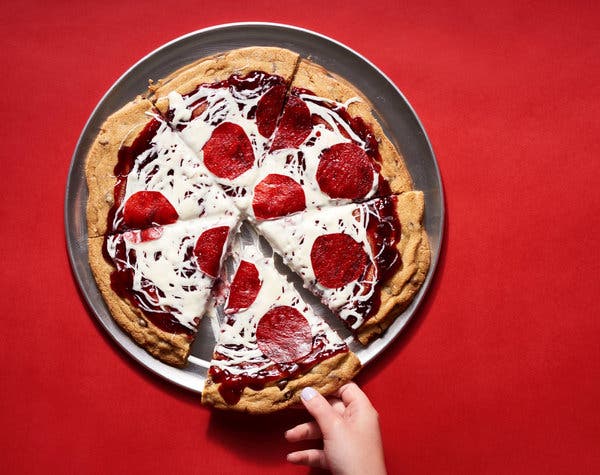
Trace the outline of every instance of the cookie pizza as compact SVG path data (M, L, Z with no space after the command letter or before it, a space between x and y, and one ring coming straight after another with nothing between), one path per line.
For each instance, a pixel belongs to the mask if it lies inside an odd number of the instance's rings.
M88 153L86 171L89 194L87 213L90 265L100 290L116 323L155 358L175 366L185 366L201 318L215 318L215 346L202 397L203 403L219 408L259 413L270 412L297 404L302 387L312 386L329 395L355 376L360 368L359 360L348 348L348 338L367 345L385 331L410 302L427 276L430 260L428 240L422 223L425 206L423 192L416 190L401 155L375 119L369 101L348 82L292 51L267 46L234 50L199 60L151 83L147 91L107 118ZM309 301L310 293L320 299L329 314L316 313ZM352 336L343 339L329 326L340 320ZM296 286L287 276L296 275ZM258 239L271 245L259 247Z

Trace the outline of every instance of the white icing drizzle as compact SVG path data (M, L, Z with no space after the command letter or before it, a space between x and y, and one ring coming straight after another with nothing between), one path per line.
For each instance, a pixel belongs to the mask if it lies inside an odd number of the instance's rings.
M204 313L214 279L200 270L193 254L193 250L199 236L205 231L214 227L227 226L234 232L237 225L236 217L224 216L206 218L190 221L182 221L162 227L162 233L158 239L135 243L134 235L140 231L134 231L107 237L107 250L118 270L133 269L133 291L137 297L137 302L141 309L150 313L158 311L168 312L185 327L195 329L197 323ZM124 258L118 258L118 247L125 247Z
M311 114L320 117L328 126L320 122L314 125L310 134L299 147L276 150L268 153L261 160L261 166L257 172L257 184L269 174L277 174L286 175L292 178L301 185L304 192L307 209L317 208L326 205L335 205L351 203L350 199L331 198L320 189L316 176L322 152L336 144L354 142L365 151L367 145L353 130L340 114L325 104L346 108L352 102L360 101L360 98L352 98L344 103L335 102L317 96L301 93L299 97L304 100ZM366 200L374 196L379 186L379 174L374 170L371 189L362 199ZM339 130L340 126L348 134L350 140Z
M352 282L339 289L325 288L316 281L310 260L312 245L321 234L344 232L361 244L372 263L377 261L368 242L366 230L370 218L376 210L366 205L347 204L352 200L332 199L319 189L316 174L322 152L333 145L352 141L365 150L367 145L336 110L326 105L345 107L358 98L353 98L342 104L308 94L300 94L311 112L324 122L314 125L310 134L298 148L269 152L270 140L259 133L255 118L257 103L266 91L260 83L255 89L216 88L203 86L187 97L172 91L168 96L174 132L162 121L149 149L136 158L134 168L128 176L123 206L129 197L140 190L160 191L178 211L180 222L163 227L162 236L155 240L137 243L127 239L127 234L107 237L107 249L119 269L133 268L134 290L139 296L141 309L150 312L160 309L170 313L184 326L193 330L205 311L214 280L200 271L190 251L200 234L208 228L224 225L237 230L240 216L235 206L252 219L251 203L254 185L273 172L289 176L303 187L308 211L283 218L258 223L257 228L269 241L291 269L302 277L307 288L321 297L324 303L357 329L365 318L356 308L356 303L372 299L377 279L376 269L368 281ZM234 374L255 374L273 364L257 347L256 327L261 317L273 306L288 305L298 309L307 319L314 334L326 335L327 348L345 347L341 339L303 301L293 285L275 269L272 258L264 256L255 243L245 243L234 255L236 266L243 259L255 264L263 282L259 294L252 306L221 322L216 351L223 359L214 360L213 364ZM204 167L202 149L216 127L226 120L241 126L251 142L255 158L254 166L233 180L216 177ZM117 245L126 246L126 257L135 252L135 260L115 260ZM379 175L374 171L372 188L363 199L373 198L379 186ZM115 215L114 229L122 223L122 207ZM199 103L201 108L195 118L193 113ZM157 288L157 292L147 292L150 287ZM215 330L217 318L212 320Z
M306 288L320 296L323 303L347 322L351 323L350 327L355 330L365 321L365 315L355 307L359 302L367 302L373 297L378 278L376 259L367 236L367 227L370 219L379 219L379 214L376 207L369 203L351 204L308 211L274 220L260 222L256 225L258 230L269 242L275 251L283 257L284 261L291 269L302 277ZM351 282L342 287L333 289L325 287L317 281L311 261L311 252L314 242L320 235L344 232L361 244L374 266L374 271L370 278Z
M156 191L162 193L169 202L173 205L181 220L187 220L202 216L237 215L237 211L230 200L210 176L208 171L195 155L177 135L173 133L167 124L161 121L150 147L136 158L133 168L127 177L126 191L122 202L115 215L112 229L117 229L123 223L123 210L128 199L135 193L141 191Z
M206 86L199 87L197 91L187 97L173 91L168 96L170 110L174 113L172 123L183 139L201 159L203 155L202 148L211 136L215 128L223 122L233 122L242 128L250 141L255 154L255 164L251 169L232 180L215 176L216 181L225 186L233 189L231 193L237 206L244 211L250 203L248 190L254 185L258 158L264 154L268 146L269 139L264 137L259 133L255 118L253 115L260 99L266 91L263 85L259 85L254 89L248 89L238 90L232 87L213 88ZM200 114L192 118L192 113L199 100L203 109Z
M277 272L272 257L267 257L258 249L257 244L244 244L236 258L236 269L242 260L252 263L257 267L262 285L255 300L249 308L241 310L234 314L224 318L215 350L216 354L220 355L220 359L213 359L212 364L234 375L241 374L252 377L272 366L273 362L259 350L256 338L256 331L258 323L264 314L274 307L281 306L291 306L298 310L306 319L310 326L313 336L320 335L324 336L326 344L321 351L345 349L345 344L339 337L324 321L321 317L317 316L307 304L303 302L298 292L285 276Z

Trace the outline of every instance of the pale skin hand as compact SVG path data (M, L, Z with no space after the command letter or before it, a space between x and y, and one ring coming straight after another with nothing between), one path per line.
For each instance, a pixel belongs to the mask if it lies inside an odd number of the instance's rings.
M312 449L288 453L287 460L292 463L330 470L334 475L352 475L357 474L386 475L382 442L377 413L367 397L355 383L348 383L337 391L336 398L329 401L312 388L305 388L302 392L302 402L316 421L301 424L285 432L286 439L291 442L323 438L323 450Z

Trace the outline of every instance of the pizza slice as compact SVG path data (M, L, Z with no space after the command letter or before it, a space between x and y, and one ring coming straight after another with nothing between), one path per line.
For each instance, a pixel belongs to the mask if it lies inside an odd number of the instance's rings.
M150 89L158 109L196 154L242 210L248 208L248 192L254 183L259 158L265 153L282 110L286 93L298 59L297 54L285 49L270 47L252 47L235 50L205 58L176 72Z
M186 220L206 216L227 215L237 217L239 212L194 154L157 114L151 103L145 99L138 98L111 116L104 124L88 155L86 170L89 191L88 212L88 231L90 237L171 224L178 220Z
M305 287L320 297L323 303L340 317L361 343L365 344L386 329L410 302L426 276L430 258L428 241L422 225L424 205L422 192L408 192L364 202L306 211L281 218L259 222L256 226L259 233L263 235L288 266L303 279Z
M360 362L335 332L305 303L296 289L276 268L272 257L265 257L254 245L246 245L237 259L236 272L231 282L215 350L202 395L202 403L219 408L256 413L273 412L300 402L300 390L311 385L324 394L330 394L354 377L360 368Z
M114 234L89 239L89 250L90 264L99 288L116 322L141 346L158 359L175 366L183 366L188 356L198 323L204 315L213 284L219 273L228 245L230 235L236 231L237 219L229 216L214 216Z
M269 151L263 158L252 197L252 209L254 217L258 220L275 218L301 210L367 200L376 197L413 190L412 181L400 154L387 137L373 115L369 102L358 90L341 78L336 76L310 61L302 59L294 76L282 116L277 125Z

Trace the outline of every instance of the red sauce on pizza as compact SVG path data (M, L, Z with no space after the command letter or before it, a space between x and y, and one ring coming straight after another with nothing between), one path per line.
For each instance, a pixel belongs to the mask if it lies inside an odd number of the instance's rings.
M271 135L275 127L276 121L283 106L287 86L284 78L276 75L272 75L259 71L254 71L244 75L234 74L227 79L217 82L200 84L192 91L183 97L190 97L197 93L200 88L221 89L228 89L235 93L243 93L247 97L261 97L256 109L249 112L248 119L257 119L260 134L266 137ZM166 118L172 122L174 115L174 111L170 109L166 114ZM191 107L203 108L202 100L200 100ZM179 125L177 129L182 130L186 125ZM275 116L274 120L271 116Z
M378 218L370 218L367 228L367 235L374 256L377 269L377 279L379 283L383 283L399 269L402 265L401 257L396 246L400 239L401 231L401 225L397 217L395 209L396 205L396 197L390 196L373 202ZM378 312L381 301L381 286L379 286L370 299L358 302L357 309L365 315L365 320ZM355 322L347 321L346 325L350 326Z
M146 151L151 148L151 144L161 124L157 119L152 119L137 136L130 146L122 146L118 152L118 159L114 169L114 173L116 178L116 182L113 193L114 203L109 211L107 221L107 233L120 232L127 230L125 223L123 223L116 229L114 227L115 217L117 211L121 206L126 189L128 175L134 167L137 158Z
M257 391L262 389L270 383L278 385L281 390L285 392L285 384L287 380L305 374L313 367L319 363L337 354L348 351L346 346L331 350L325 350L326 342L324 335L317 335L312 340L312 351L307 355L295 361L286 363L274 363L263 370L257 375L249 376L242 374L233 374L214 365L210 368L208 373L214 383L219 385L219 392L227 404L234 405L239 401L245 388L249 388ZM290 392L289 397L294 396ZM217 360L220 355L216 355Z

